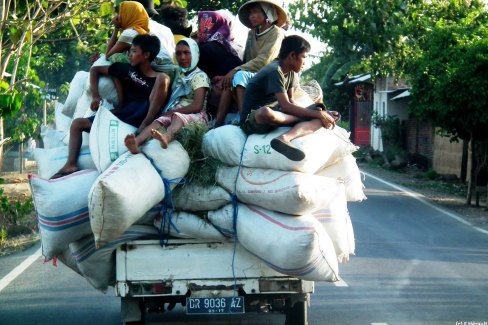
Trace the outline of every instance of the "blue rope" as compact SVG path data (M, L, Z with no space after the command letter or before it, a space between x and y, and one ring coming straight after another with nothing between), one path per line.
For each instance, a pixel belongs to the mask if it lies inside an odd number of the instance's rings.
M168 244L170 228L173 227L178 233L179 231L175 224L173 223L172 219L175 208L174 207L173 192L171 189L171 185L174 184L180 185L185 184L186 180L185 178L178 178L170 179L162 178L164 183L165 193L164 198L162 202L162 213L160 227L160 246L164 247ZM168 237L165 235L168 234Z
M171 189L171 184L181 185L186 183L186 179L184 177L169 179L164 178L162 171L155 163L153 159L147 155L145 153L141 152L149 161L156 170L162 179L164 186L165 193L164 197L162 201L161 218L159 233L160 237L160 246L165 247L169 241L169 237L170 236L166 237L165 232L169 234L170 228L172 226L178 233L179 231L175 225L172 220L172 216L175 209L174 206L173 193Z
M234 192L231 196L231 200L233 207L233 224L234 240L232 262L232 271L234 282L234 296L237 296L237 280L235 274L235 260L237 244L238 238L237 229L238 205L237 194L236 196L237 190L237 181L240 174L240 170L242 166L242 163L244 152L248 137L246 137L240 156L240 160L235 180Z

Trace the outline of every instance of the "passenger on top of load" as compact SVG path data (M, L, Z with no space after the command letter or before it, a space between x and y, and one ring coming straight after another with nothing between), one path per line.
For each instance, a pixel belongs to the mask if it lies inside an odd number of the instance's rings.
M198 67L206 73L211 81L211 89L208 109L210 110L210 104L216 110L220 97L223 77L230 71L243 63L237 53L231 44L232 38L230 26L230 21L218 11L200 11L198 14L198 41L200 52L200 58Z
M130 134L126 136L125 143L130 152L135 154L139 152L139 145L152 135L152 136L160 141L162 148L167 148L169 144L177 133L189 122L208 123L208 119L206 111L206 98L210 84L210 82L206 74L201 70L197 66L199 59L199 51L197 43L193 40L189 38L185 38L178 43L176 47L176 58L179 66L175 80L173 83L171 96L166 105L161 116L138 134ZM166 132L162 133L158 130L162 126L166 128Z
M283 8L277 4L275 0L251 0L240 7L238 14L240 20L246 27L251 28L248 35L244 56L244 63L227 73L223 80L223 89L216 116L215 126L217 127L223 124L233 98L233 91L235 88L235 99L239 113L242 114L242 107L246 88L249 81L258 71L277 57L279 50L280 44L284 37L284 31L281 27L287 20L287 15Z
M169 5L165 5L160 8L160 20L165 26L169 27L173 34L175 45L184 38L189 38L192 32L192 27L188 21L188 13L186 9L182 7L176 7Z
M106 49L105 58L113 62L128 62L127 55L115 55L119 53L125 54L130 48L133 38L138 35L149 34L149 17L145 9L140 3L133 1L124 1L117 7L118 11L112 18L112 24L114 25L114 29ZM90 62L93 63L100 57L100 53L96 53L90 58Z
M304 64L311 47L305 39L296 35L285 37L282 43L278 59L261 69L249 83L245 94L243 111L240 122L241 129L248 135L255 133L262 134L267 133L280 126L293 126L290 130L270 141L271 147L291 160L298 161L305 159L305 154L291 143L292 140L312 133L323 127L328 128L335 125L336 116L321 108L324 104L306 108L295 105L293 101L293 88L299 86L299 79L298 75Z
M152 64L155 71L164 72L172 78L174 77L174 68L173 59L175 48L175 44L172 31L167 27L156 21L160 16L158 12L154 8L154 0L134 0L143 5L149 17L149 27L150 33L158 37L161 43L161 48L160 52Z
M115 62L108 66L92 66L90 73L90 86L93 98L90 108L94 111L98 110L101 100L98 90L98 81L101 76L110 76L116 78L117 90L118 95L123 101L120 106L111 112L122 121L142 130L154 120L166 100L166 96L170 82L169 78L166 74L154 71L151 66L151 62L153 61L160 49L160 42L156 36L146 34L137 36L133 39L129 57L130 63ZM77 118L71 123L68 150L68 159L65 164L51 179L62 177L75 172L79 170L77 162L80 151L83 130L89 133L95 116L87 118Z

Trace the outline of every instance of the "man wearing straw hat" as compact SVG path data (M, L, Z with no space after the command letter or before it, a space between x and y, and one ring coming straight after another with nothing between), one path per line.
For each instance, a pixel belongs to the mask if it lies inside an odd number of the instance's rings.
M229 72L223 79L223 90L216 117L215 126L222 125L233 98L233 94L232 90L235 90L235 98L239 112L241 114L245 89L250 79L262 68L278 56L280 45L285 33L281 27L287 22L288 18L286 13L282 7L274 0L250 0L241 6L238 13L238 17L243 24L250 29L247 40L244 55L244 63Z

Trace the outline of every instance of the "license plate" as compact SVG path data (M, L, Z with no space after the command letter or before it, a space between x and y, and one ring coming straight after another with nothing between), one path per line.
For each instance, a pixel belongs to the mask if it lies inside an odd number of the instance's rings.
M186 298L186 314L236 314L245 312L244 305L244 297L238 296L236 297L230 297L208 298Z

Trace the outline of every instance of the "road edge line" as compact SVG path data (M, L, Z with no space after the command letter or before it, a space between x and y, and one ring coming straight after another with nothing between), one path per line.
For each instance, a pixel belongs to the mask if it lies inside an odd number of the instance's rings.
M0 280L0 292L6 287L16 278L21 274L34 262L40 257L41 257L42 252L40 247L38 250L28 257L20 264L14 268L14 269L1 279Z
M476 230L488 236L488 231L484 229L475 226L471 223L464 219L459 215L439 206L436 204L428 201L425 196L419 193L406 188L406 187L401 186L384 180L367 172L360 171L365 175L385 184L396 189L406 193L411 197L432 208L448 216L453 219L466 225L470 226Z

